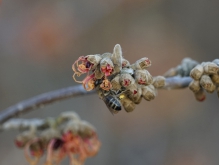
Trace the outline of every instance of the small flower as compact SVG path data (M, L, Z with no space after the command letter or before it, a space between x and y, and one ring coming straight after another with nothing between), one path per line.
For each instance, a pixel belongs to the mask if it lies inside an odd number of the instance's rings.
M108 79L104 79L106 80L103 80L102 85L101 83L100 88L102 88L104 90L109 91L112 87L112 85Z
M111 75L112 71L113 73L113 69L108 63L106 66L102 66L101 69L101 70L105 75L106 77L110 75Z
M111 62L110 58L106 57L107 58L103 58L100 63L100 69L103 74L104 72L104 74L106 77L111 75L112 74L114 70L114 66L112 60Z
M127 73L123 73L125 74L121 74L120 77L120 84L124 87L129 87L129 86L134 84L135 82L134 78L129 74Z

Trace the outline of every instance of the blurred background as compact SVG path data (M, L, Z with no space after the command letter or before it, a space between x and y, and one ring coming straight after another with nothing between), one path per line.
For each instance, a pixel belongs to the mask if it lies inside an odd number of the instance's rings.
M213 0L105 0L36 0L2 0L0 7L0 111L18 102L42 93L77 84L72 79L73 73L71 67L74 61L81 55L112 52L114 45L118 43L122 46L124 57L133 62L145 56L152 60L152 66L148 69L153 76L162 75L166 70L179 64L184 57L190 57L200 62L213 60L218 57L219 45L219 0ZM219 128L219 122L218 99L215 93L207 96L206 102L198 103L189 89L169 91L160 90L156 99L150 102L142 101L132 113L121 112L117 115L112 116L97 95L91 95L79 98L71 99L50 105L42 109L38 109L21 117L30 118L35 117L39 118L54 117L64 111L72 110L77 112L81 118L90 122L97 128L102 145L99 154L95 157L87 160L86 164L93 165L146 165L219 165L219 159ZM27 164L22 151L15 147L13 140L17 133L16 131L9 131L0 134L0 165ZM62 163L67 165L68 161Z

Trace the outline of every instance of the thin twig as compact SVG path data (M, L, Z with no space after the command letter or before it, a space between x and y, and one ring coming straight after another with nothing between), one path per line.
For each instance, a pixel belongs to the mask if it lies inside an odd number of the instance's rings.
M45 105L50 104L54 102L64 100L72 97L76 97L88 94L94 93L95 91L88 92L81 86L83 85L78 85L70 87L69 87L53 91L36 96L26 100L20 102L15 105L11 106L4 110L0 113L0 124L4 123L6 121L11 118L16 117L20 115L28 112L35 109L39 108L43 108Z
M172 77L166 78L165 87L164 85L163 89L180 89L188 87L190 83L192 80L192 78L190 77L182 77L174 76L176 77Z
M35 109L44 107L46 105L54 102L59 101L73 97L76 97L88 94L91 94L95 92L95 90L89 92L83 89L82 85L75 85L77 86L69 87L50 92L42 94L18 103L15 105L8 108L4 110L0 113L0 124L4 123L6 121L11 118L16 117ZM169 77L171 78L166 78L166 85L162 88L165 89L179 89L187 87L192 80L190 77Z

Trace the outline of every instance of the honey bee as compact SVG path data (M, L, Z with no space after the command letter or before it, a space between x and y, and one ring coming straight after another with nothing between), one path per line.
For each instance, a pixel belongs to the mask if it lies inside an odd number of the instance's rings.
M111 113L114 114L115 114L122 110L122 107L120 102L118 98L114 95L109 94L105 96L103 95L102 99Z

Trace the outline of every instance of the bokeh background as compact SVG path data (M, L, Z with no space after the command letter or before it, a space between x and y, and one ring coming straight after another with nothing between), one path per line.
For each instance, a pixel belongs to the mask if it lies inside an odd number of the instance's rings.
M219 47L219 0L88 0L2 0L0 7L0 111L18 102L42 93L69 86L76 85L72 78L71 64L81 55L112 52L114 45L118 43L123 47L123 56L133 62L142 57L146 56L152 60L152 66L148 70L154 75L161 75L170 68L179 64L184 57L190 57L200 62L205 61L211 61L218 57ZM74 110L84 119L90 122L97 128L102 144L101 150L97 156L87 160L86 164L93 165L147 165L219 165L219 122L218 99L215 93L207 96L207 100L202 103L197 102L189 90L181 90L167 91L161 90L155 100L150 102L144 101L131 113L122 112L117 115L112 116L97 95L91 95L59 102L34 111L21 117L26 118L56 116L63 111ZM0 165L27 164L22 151L14 146L13 140L18 132L11 131L0 133ZM62 163L68 165L68 160Z

